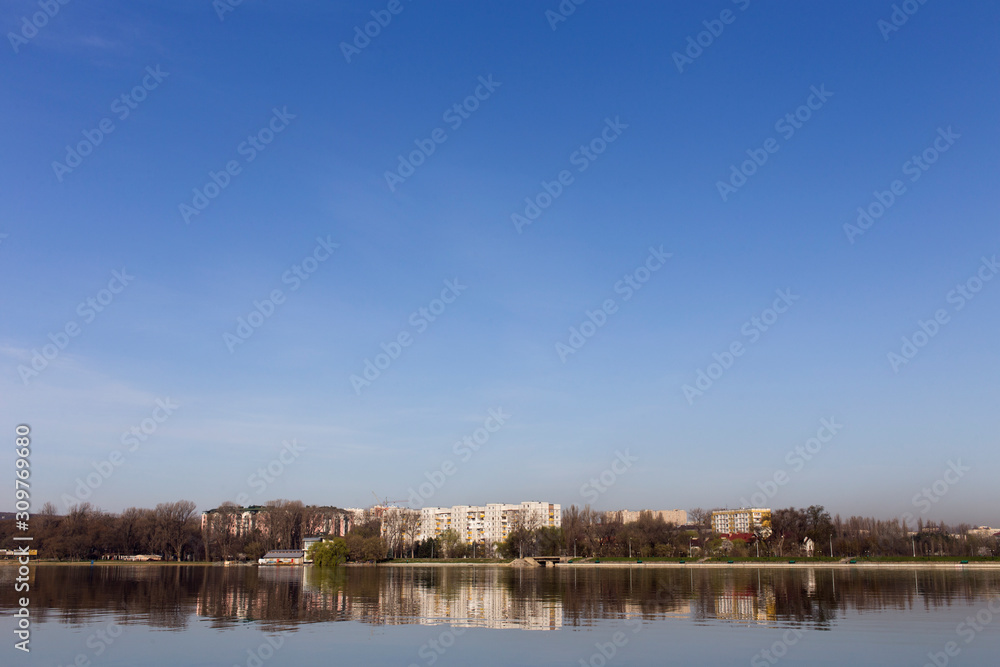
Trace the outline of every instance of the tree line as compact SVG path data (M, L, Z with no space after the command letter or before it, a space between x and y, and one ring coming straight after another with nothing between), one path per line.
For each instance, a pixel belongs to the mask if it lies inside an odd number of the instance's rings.
M162 503L151 509L131 507L119 513L107 512L86 502L70 507L66 514L58 515L54 505L47 503L40 512L31 514L29 522L33 548L38 550L38 558L65 560L93 560L140 555L158 556L164 560L184 561L199 560L256 560L272 549L299 549L304 536L330 533L347 512L336 508L306 507L300 501L273 500L252 513L261 515L261 520L242 525L245 509L228 502L208 515L204 531L193 501ZM13 519L0 521L0 545L9 550L22 544L11 539L19 533Z
M244 508L228 503L208 513L204 526L195 513L195 503L183 500L148 509L131 507L116 515L83 502L59 516L51 502L29 520L39 558L87 560L149 554L168 560L256 560L272 549L301 549L304 536L339 538L333 559L361 562L398 558L441 558L545 556L665 558L703 556L748 556L799 557L807 555L806 539L810 539L816 555L844 557L955 556L968 557L1000 555L997 538L972 532L968 524L949 526L920 519L914 527L904 521L855 516L847 518L833 517L821 506L777 509L771 513L770 525L757 527L752 534L728 538L711 531L711 512L697 507L689 511L689 524L679 527L650 512L640 512L638 520L626 523L619 512L603 512L573 505L563 510L561 527L540 526L527 516L512 515L507 539L497 544L468 543L452 530L418 542L419 512L402 508L375 508L357 516L339 508L307 506L298 501L275 500L257 508ZM0 545L14 549L15 521L0 521Z
M93 560L114 556L146 554L173 560L190 560L197 557L201 550L200 525L194 516L195 506L193 502L183 500L170 503L162 503L151 509L131 507L118 514L103 511L86 502L73 506L63 515L58 515L54 506L48 502L39 513L31 515L29 522L33 548L37 549L39 558L66 560ZM24 533L17 531L14 520L0 521L0 542L8 549L24 543L12 540L15 535Z
M812 541L813 554L838 557L948 556L965 557L1000 555L1000 544L995 537L970 533L971 526L918 521L912 528L899 519L883 520L870 517L852 516L845 520L838 515L832 518L822 505L814 505L807 508L785 508L772 511L769 525L757 526L752 533L730 539L711 530L711 511L698 508L689 511L689 525L677 526L650 512L641 512L637 521L624 523L619 512L598 512L586 507L571 506L563 511L561 528L536 528L518 527L499 548L502 554L509 557L524 556L633 557L749 556L800 557L807 555L807 538Z

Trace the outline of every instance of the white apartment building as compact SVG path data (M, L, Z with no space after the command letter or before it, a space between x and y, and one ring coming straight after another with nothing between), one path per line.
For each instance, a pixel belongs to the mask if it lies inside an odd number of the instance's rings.
M667 523L672 523L678 527L687 523L687 512L684 510L675 509L673 510L618 510L617 513L623 523L632 523L638 521L642 512L648 512L655 518L661 518Z
M767 508L741 508L733 510L721 510L712 512L712 531L718 533L752 533L756 527L769 528L771 520L771 510Z
M464 542L491 544L504 541L513 527L521 520L529 528L561 526L561 505L534 501L527 501L519 504L505 504L497 503L480 506L426 507L421 509L421 523L418 539L422 540L436 537L448 529L454 530Z

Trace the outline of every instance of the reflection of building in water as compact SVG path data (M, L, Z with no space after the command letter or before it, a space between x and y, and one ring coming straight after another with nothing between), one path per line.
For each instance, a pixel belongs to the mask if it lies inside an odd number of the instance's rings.
M631 601L625 602L622 606L624 618L642 618L652 616L658 619L677 619L690 618L692 615L692 605L690 600L680 600L676 601L672 601L668 609L659 608L651 613L647 606L646 601L635 602Z
M777 619L777 601L772 584L767 583L761 586L759 590L749 586L742 588L736 588L731 581L726 583L727 591L715 595L715 614L718 619L755 621L760 622L773 621Z
M491 585L483 587L463 586L457 592L446 593L434 588L415 588L414 593L419 602L419 623L431 625L445 623L460 627L480 627L498 629L517 628L531 630L552 630L562 627L562 602L557 600L529 599L516 599L510 590L502 586Z
M805 586L806 593L810 596L814 596L817 591L817 586L816 573L815 569L811 568L807 570Z
M376 624L413 624L430 625L447 624L459 627L510 628L533 630L549 630L563 627L563 605L562 600L539 596L535 591L516 590L500 571L452 572L438 572L426 579L401 569L388 571L372 568L370 572L346 573L342 581L332 583L310 570L306 570L306 579L301 602L307 615L335 611L344 619Z
M257 620L268 619L276 620L282 618L287 613L291 606L287 593L290 589L301 589L303 584L304 568L298 567L260 567L251 569L244 566L225 567L235 582L244 583L243 576L249 572L256 572L258 583L257 589L244 585L224 585L201 591L196 599L196 613L202 616Z

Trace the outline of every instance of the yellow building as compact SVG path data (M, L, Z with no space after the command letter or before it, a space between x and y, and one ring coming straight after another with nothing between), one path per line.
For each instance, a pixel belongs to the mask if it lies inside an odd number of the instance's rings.
M758 528L769 529L771 524L771 508L741 508L733 510L720 510L712 512L712 531L718 533L753 533Z

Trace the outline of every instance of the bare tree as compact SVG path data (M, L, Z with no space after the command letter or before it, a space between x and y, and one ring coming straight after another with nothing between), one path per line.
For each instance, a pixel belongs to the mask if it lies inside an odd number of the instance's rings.
M688 514L688 519L690 524L695 525L701 525L711 518L710 512L700 507L689 509Z
M235 559L247 540L242 521L244 509L234 503L228 501L208 513L202 537L205 544L206 560L211 560L212 552L217 550L220 557L225 560Z
M266 508L268 532L266 543L272 548L294 549L300 547L302 543L302 520L304 512L304 507L301 501L290 501L281 499L266 502Z
M385 509L382 515L381 530L381 535L385 540L390 552L394 557L401 554L405 548L406 520L406 514L409 510L394 507Z
M172 503L162 503L157 505L155 512L156 528L154 539L163 547L164 555L168 549L173 551L177 561L181 560L183 548L197 531L192 517L196 506L192 501L183 500Z
M421 517L419 510L407 509L402 509L402 526L401 524L403 544L402 547L404 551L408 547L412 553L413 546L416 541L420 529Z
M117 533L122 552L129 555L140 553L144 535L146 531L146 520L145 511L135 507L130 507L123 511L117 518Z

